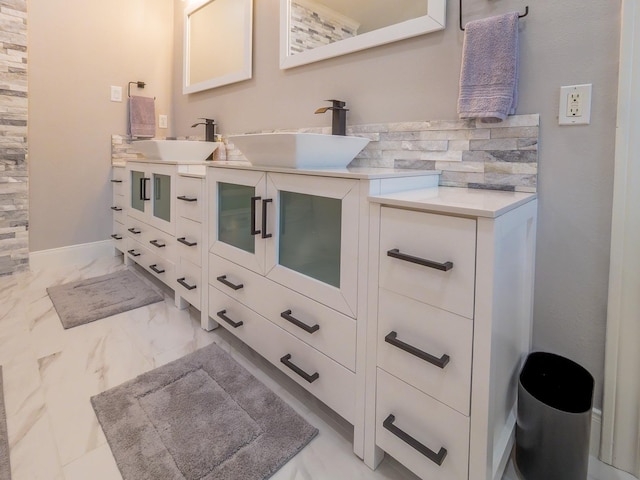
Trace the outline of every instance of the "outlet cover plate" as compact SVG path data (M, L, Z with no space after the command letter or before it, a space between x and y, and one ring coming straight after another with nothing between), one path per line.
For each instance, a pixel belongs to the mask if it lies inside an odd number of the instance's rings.
M111 93L110 98L112 102L122 102L122 87L120 86L111 86Z
M592 84L581 84L583 85L561 86L560 91L559 120L559 125L581 125L590 124L591 108Z

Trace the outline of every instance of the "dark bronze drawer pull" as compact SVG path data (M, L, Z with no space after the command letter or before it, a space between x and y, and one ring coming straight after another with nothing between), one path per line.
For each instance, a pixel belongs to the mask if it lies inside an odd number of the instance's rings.
M387 252L388 256L412 263L443 271L450 271L453 267L453 263L449 261L442 263L437 262L417 257L402 253L397 249L392 249Z
M182 196L178 196L177 199L188 202L196 202L198 198L194 197Z
M289 309L281 313L281 317L293 324L309 333L313 333L318 330L319 330L320 326L316 324L312 326L309 326L292 316L292 310Z
M308 374L301 369L290 361L291 357L291 354L287 354L279 360L286 366L300 376L305 380L310 383L312 383L319 378L319 374L320 373L316 372L311 375Z
M216 278L217 280L230 288L234 290L238 290L243 288L244 284L234 284L227 280L226 281L227 275L223 275Z
M229 318L226 314L226 310L223 310L218 312L217 311L216 315L234 328L237 328L243 325L243 321L235 322Z
M157 268L157 264L154 264L149 266L150 269L157 274L161 274L165 272L165 270L163 269L159 269Z
M262 202L262 225L261 238L265 239L270 238L271 238L273 234L267 233L267 205L273 201L272 199L263 199Z
M443 354L440 358L434 356L415 347L397 339L397 332L392 331L385 336L385 342L390 343L390 344L424 360L442 369L450 362L450 358L447 354Z
M123 237L121 235L117 234L112 234L111 237L116 240L122 240Z
M109 208L111 208L114 211L119 212L123 210L121 207L113 206Z
M135 251L135 249L130 249L132 250L128 250L128 252L131 256L136 257L140 256L141 254Z
M177 282L181 285L188 290L192 290L196 288L198 286L196 285L190 285L185 281L186 279L186 277L182 277L177 279Z
M197 245L197 242L190 242L186 240L186 237L179 237L181 238L177 238L177 241L189 247L192 247Z
M115 179L111 179L111 182L114 183L123 183L123 181L121 180Z
M153 240L149 242L149 243L158 248L161 248L166 247L166 243L159 243L159 241L157 240Z
M136 235L141 233L141 230L137 229L134 227L132 228L130 228L127 230L133 234L137 234Z
M399 438L439 466L441 466L447 454L447 450L443 447L441 447L438 453L436 453L399 428L392 423L395 421L395 416L391 413L383 422L383 427Z

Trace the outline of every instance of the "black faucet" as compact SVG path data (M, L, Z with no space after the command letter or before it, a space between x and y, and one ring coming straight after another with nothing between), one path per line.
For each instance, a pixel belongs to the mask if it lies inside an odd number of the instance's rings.
M331 107L324 107L318 108L315 112L315 114L325 113L326 111L331 110L333 111L332 120L332 135L337 135L346 136L346 112L349 110L345 108L346 104L345 102L338 100L326 100L333 103Z
M212 142L216 142L216 124L214 120L206 118L200 118L206 122L202 122L196 123L191 126L193 128L199 125L205 125L205 141Z

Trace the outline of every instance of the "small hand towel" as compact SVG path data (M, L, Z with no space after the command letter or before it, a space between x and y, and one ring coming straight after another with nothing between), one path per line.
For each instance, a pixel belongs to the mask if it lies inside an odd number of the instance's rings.
M129 99L129 111L128 134L133 138L153 138L156 132L155 113L155 101L153 98L137 96L131 96Z
M518 11L470 22L465 27L462 64L460 78L460 91L458 103L458 112L461 119L470 118L479 118L484 122L492 123L502 121L510 114L514 114L517 106L517 88L519 73Z

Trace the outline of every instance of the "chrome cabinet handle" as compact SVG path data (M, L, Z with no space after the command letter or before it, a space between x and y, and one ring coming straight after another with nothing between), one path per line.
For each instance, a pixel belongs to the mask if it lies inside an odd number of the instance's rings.
M443 354L440 358L434 356L415 347L397 339L397 332L392 331L384 337L386 342L436 366L442 369L450 362L450 358L447 354Z
M223 310L218 312L217 311L216 315L234 328L237 328L243 325L243 321L235 322L229 318L226 314L226 310Z
M447 450L442 446L437 453L433 451L423 444L393 424L395 417L392 413L383 421L383 427L402 440L416 450L425 456L434 463L441 466L447 454Z
M186 279L186 277L182 277L177 279L177 282L181 285L188 290L192 290L196 288L198 286L196 285L190 285L185 281Z
M386 252L388 256L412 263L418 264L424 266L442 271L450 271L453 267L453 263L449 261L442 263L437 262L426 259L421 258L402 253L397 249L393 249Z
M320 373L316 372L311 375L308 374L301 369L290 361L291 357L291 354L287 354L280 359L283 364L307 381L307 382L312 383L319 378L319 374Z
M223 275L218 277L215 279L228 287L234 290L238 290L243 288L245 286L242 284L234 284L227 280L226 281L227 275Z
M291 323L311 334L320 329L320 325L316 324L312 326L307 325L299 320L292 316L292 311L291 309L281 312L280 316Z

